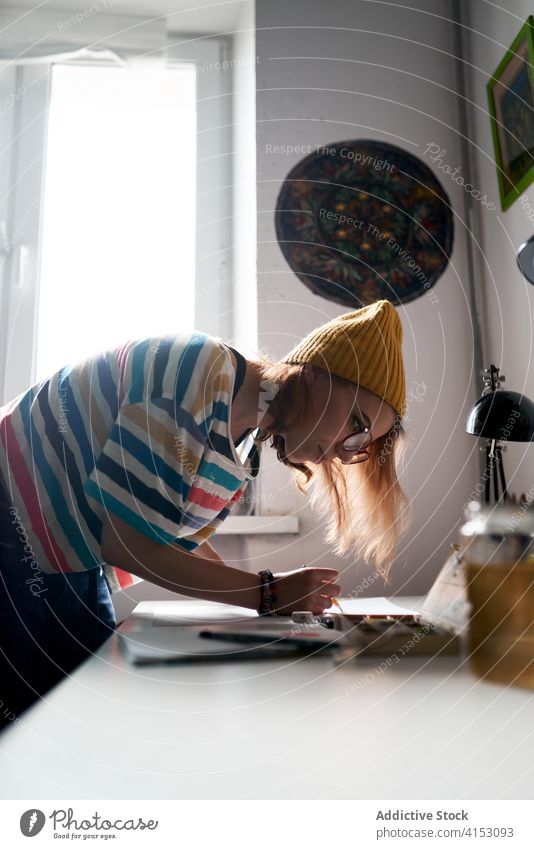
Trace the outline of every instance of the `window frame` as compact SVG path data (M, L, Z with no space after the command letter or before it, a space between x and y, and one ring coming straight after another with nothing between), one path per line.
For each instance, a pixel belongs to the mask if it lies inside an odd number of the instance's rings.
M196 232L195 263L196 275L195 298L195 329L226 339L231 338L233 333L232 246L233 199L232 190L232 75L220 72L231 55L231 42L227 36L183 36L169 33L166 55L168 65L193 64L197 67L196 84L197 122L196 191Z
M46 146L51 77L50 65L31 64L14 68L14 89L23 93L14 106L9 144L9 203L5 209L2 223L7 235L4 259L2 266L2 306L1 327L3 344L1 352L0 375L3 403L12 400L32 384L35 371L39 286L38 273L41 255L42 211L44 164L43 152Z

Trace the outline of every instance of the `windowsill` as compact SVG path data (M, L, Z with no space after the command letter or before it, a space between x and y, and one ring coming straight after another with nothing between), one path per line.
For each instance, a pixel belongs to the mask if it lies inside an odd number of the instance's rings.
M272 515L268 516L229 516L220 526L217 530L217 536L224 535L269 534L297 534L299 530L299 520L297 516L285 516Z

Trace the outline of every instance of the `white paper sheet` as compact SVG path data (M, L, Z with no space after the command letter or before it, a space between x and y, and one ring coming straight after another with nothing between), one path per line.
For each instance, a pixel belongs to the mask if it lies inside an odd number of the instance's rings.
M413 615L420 612L414 608L404 607L391 601L384 597L355 598L347 597L345 598L341 597L338 599L342 612L347 615L372 616L399 615ZM335 605L324 612L333 613L340 613L339 609Z
M152 622L153 626L168 625L172 626L191 623L238 621L247 620L251 618L258 618L257 612L243 607L207 602L196 602L171 601L167 602L160 602L152 605Z

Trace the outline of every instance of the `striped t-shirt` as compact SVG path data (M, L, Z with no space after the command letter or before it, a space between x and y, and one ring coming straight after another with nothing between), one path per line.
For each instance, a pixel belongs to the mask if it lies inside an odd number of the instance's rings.
M31 554L43 572L82 571L102 564L113 592L137 580L102 560L101 536L104 519L118 517L137 531L162 544L172 542L190 551L212 536L258 470L258 451L251 434L237 449L231 439L229 425L235 371L228 348L219 338L198 333L137 339L83 361L70 364L0 408L0 469L5 489L31 547Z

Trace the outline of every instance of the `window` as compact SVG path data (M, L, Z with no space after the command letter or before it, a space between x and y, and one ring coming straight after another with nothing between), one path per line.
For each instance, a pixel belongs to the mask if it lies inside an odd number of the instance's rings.
M2 128L5 143L2 152L6 189L0 212L0 403L5 403L68 362L132 338L193 328L229 339L233 333L232 217L232 91L230 74L221 71L230 46L224 37L166 37L164 56L151 45L122 61L119 55L61 58L9 67L0 87L17 94Z
M57 64L53 66L46 157L37 335L36 380L41 380L65 364L66 358L73 360L116 345L129 338L190 330L194 325L195 237L195 161L196 141L195 68L185 65L178 69L158 69L140 63L130 67Z

